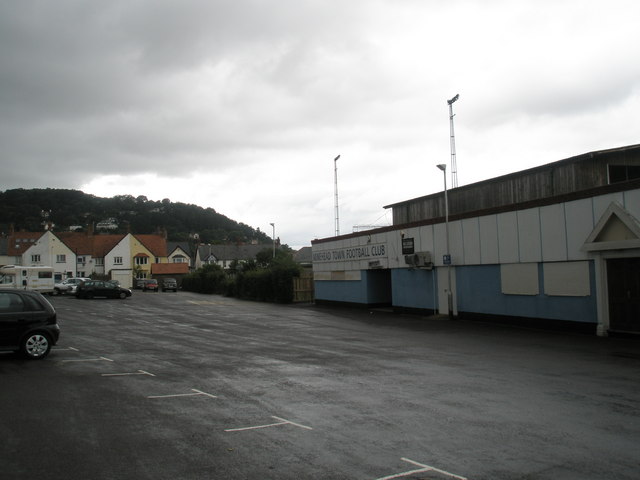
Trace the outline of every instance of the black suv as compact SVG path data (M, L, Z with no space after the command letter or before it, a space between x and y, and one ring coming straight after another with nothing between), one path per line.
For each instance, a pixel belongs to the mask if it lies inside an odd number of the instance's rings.
M20 351L29 359L42 359L48 355L52 347L58 340L60 332L54 307L38 292L26 290L8 289L2 288L0 292L0 351Z

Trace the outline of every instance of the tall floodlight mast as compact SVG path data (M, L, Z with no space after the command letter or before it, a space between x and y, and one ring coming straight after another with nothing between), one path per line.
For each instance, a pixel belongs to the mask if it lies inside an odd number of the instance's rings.
M456 155L455 145L454 124L453 103L459 99L459 94L456 94L453 98L447 101L449 107L450 129L450 137L451 159L451 188L455 188L458 187Z
M337 160L341 157L338 155L334 160L334 181L335 203L335 236L340 236L339 221L339 214L338 191L337 167Z

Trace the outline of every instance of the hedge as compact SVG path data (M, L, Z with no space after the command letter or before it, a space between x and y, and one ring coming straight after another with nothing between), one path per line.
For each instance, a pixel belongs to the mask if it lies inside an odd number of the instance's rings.
M246 271L241 271L232 276L227 275L223 269L216 265L207 265L183 278L182 289L201 293L209 293L222 294L239 298L266 302L285 303L291 303L294 297L293 278L299 275L299 268L296 266L275 264L265 268Z

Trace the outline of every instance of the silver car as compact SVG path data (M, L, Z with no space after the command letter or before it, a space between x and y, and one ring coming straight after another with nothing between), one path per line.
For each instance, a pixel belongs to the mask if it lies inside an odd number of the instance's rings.
M55 283L53 295L70 294L75 294L76 287L83 281L87 281L91 278L79 277L73 278L68 278L59 283Z

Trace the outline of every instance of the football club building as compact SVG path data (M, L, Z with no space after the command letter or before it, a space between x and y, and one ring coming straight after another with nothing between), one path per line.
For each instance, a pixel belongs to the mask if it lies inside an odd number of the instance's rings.
M395 310L429 314L440 313L458 317L522 323L544 327L565 327L605 335L611 332L640 333L640 145L588 153L531 169L473 184L386 206L393 212L393 226L312 241L312 251L316 302L391 307Z

